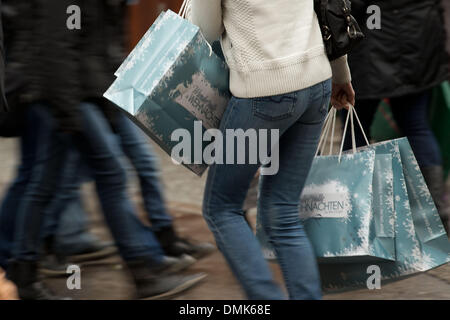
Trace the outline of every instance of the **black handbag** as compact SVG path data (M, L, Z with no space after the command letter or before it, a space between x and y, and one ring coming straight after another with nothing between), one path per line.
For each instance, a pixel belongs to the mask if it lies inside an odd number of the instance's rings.
M355 45L357 45L364 37L364 36L356 20L351 14L351 2L348 0L314 0L314 5L321 29L326 51L330 61L332 61L349 53Z

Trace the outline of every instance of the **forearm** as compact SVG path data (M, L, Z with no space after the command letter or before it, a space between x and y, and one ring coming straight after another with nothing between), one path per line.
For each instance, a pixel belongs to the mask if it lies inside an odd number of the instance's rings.
M218 39L222 34L224 30L222 19L222 11L221 0L190 0L190 7L187 14L187 18L194 24L198 26L201 30L207 41L211 43Z
M351 82L351 75L347 60L347 56L343 56L331 62L332 74L333 79L333 83L339 84L343 84Z

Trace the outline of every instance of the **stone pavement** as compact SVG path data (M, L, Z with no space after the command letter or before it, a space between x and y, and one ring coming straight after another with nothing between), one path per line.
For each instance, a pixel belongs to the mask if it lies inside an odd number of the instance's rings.
M160 156L166 196L170 210L174 216L177 228L181 234L199 240L213 242L213 238L201 216L201 205L205 176L199 178L183 167L172 164L170 158L159 149L155 147ZM46 279L47 283L57 292L78 299L128 299L132 297L133 287L119 257L115 256L89 265L81 265L82 275L82 289L69 291L66 287L66 279ZM450 299L450 265L445 265L434 270L405 279L387 284L382 283L381 290L361 289L324 295L324 299ZM220 252L217 251L208 257L198 262L186 273L205 272L209 275L206 280L193 289L176 298L179 299L217 299L221 300L244 299L244 295L225 262ZM15 173L17 142L12 139L0 139L0 198L5 190ZM83 186L83 191L86 207L89 213L93 232L104 239L110 239L110 235L105 227L99 208L92 185ZM134 181L130 187L130 193L135 200L140 213L142 205L138 195L138 189ZM281 273L277 265L271 264L276 280L282 283ZM251 216L253 220L255 215L253 210Z

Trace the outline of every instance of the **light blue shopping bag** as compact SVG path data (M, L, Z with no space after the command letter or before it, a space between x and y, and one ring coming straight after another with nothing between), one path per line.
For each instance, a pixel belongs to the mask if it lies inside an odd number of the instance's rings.
M444 264L450 262L450 244L438 213L407 138L401 138L375 144L361 148L357 151L365 152L372 150L379 154L392 154L392 160L394 191L395 223L395 237L396 257L395 261L380 261L374 264L380 268L381 279L389 281L420 272L429 270ZM320 268L322 280L322 284L325 289L339 289L357 286L366 286L369 277L368 268L375 263L346 263L344 264L321 264Z
M372 149L366 152L350 153L339 156L317 156L314 160L301 196L299 208L300 214L304 221L304 227L320 262L334 263L341 262L373 261L382 259L395 260L394 231L395 216L393 207L392 158L391 154L382 154L376 155ZM258 218L257 227L257 234L267 258L275 258L275 254ZM329 119L335 119L335 109L331 109L332 118L327 118L319 147L328 132L329 126Z
M126 112L133 121L137 124L170 155L174 147L180 142L172 137L175 130L184 129L188 131L192 139L200 140L200 144L204 147L209 143L202 141L204 130L212 128L218 128L221 118L230 98L229 87L229 71L225 62L215 54L200 32L199 28L173 12L169 10L162 13L131 53L115 73L117 78L104 95L108 99L113 102ZM193 158L199 154L194 149L197 143L191 142L192 151L182 156L182 163L196 174L200 175L207 169L201 158ZM202 121L199 131L195 121Z

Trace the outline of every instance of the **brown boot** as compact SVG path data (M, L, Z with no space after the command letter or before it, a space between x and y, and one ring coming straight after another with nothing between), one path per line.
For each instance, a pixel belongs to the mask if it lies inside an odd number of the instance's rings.
M430 167L420 168L427 184L429 190L437 208L438 212L440 216L445 229L449 236L450 220L450 206L444 202L444 175L442 166L432 166Z

